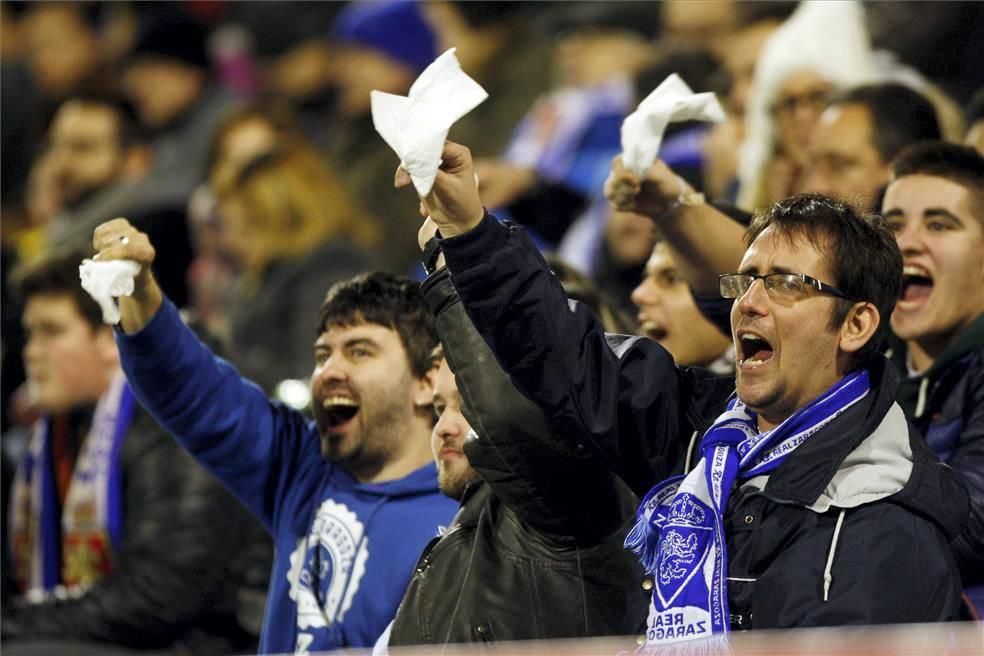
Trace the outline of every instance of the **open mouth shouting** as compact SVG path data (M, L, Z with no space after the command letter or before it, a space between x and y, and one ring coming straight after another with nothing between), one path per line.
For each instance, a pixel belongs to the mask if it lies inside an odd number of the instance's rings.
M654 321L640 317L639 321L642 332L648 337L658 342L667 336L667 329Z
M338 395L332 395L327 397L321 402L323 425L327 431L335 433L345 431L353 423L360 408L359 404L350 397Z
M774 352L772 345L763 337L753 331L739 331L737 348L738 354L738 366L743 369L753 369L765 365L773 358Z
M931 273L924 266L913 264L906 264L903 268L903 277L900 295L897 305L898 309L905 311L917 309L928 301L933 291L934 281Z

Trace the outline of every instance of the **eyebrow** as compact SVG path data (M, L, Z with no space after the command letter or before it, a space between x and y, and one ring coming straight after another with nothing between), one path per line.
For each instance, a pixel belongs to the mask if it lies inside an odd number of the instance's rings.
M758 275L759 271L758 267L753 265L745 268L740 268L738 272L740 274L745 274ZM773 266L769 272L770 273L795 273L787 267L779 265L781 266Z
M945 217L953 221L962 226L964 221L944 208L932 207L924 210L923 214L923 218Z
M342 347L347 349L359 346L367 346L374 349L378 348L378 344L370 338L364 337L358 337L350 339L343 343ZM331 346L322 340L323 338L319 337L314 344L314 349L331 349Z

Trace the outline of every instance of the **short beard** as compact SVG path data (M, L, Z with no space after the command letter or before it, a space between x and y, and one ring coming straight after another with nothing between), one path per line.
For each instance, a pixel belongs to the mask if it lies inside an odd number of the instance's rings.
M338 465L355 478L365 480L374 477L392 458L398 450L398 445L402 438L400 426L405 425L395 404L389 404L384 407L376 409L371 415L367 413L361 417L362 425L358 427L358 434L348 436L352 441L347 452L341 452L343 442L329 434L321 433L321 453L325 459ZM366 412L365 404L359 412Z
M480 480L480 475L470 466L460 473L453 474L443 467L439 467L438 474L438 484L439 488L444 495L461 502L461 500L467 487L471 483Z

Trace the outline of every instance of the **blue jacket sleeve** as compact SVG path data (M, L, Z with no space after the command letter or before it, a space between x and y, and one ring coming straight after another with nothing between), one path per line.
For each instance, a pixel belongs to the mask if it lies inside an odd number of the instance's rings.
M597 317L582 304L569 302L561 286L521 227L501 224L488 214L479 226L462 236L441 240L454 284L470 318L518 389L539 405L559 432L595 448L640 497L657 481L683 468L683 459L692 433L714 416L733 385L699 369L677 370L670 355L654 341L638 337L606 336Z
M276 521L275 513L289 486L300 480L315 480L303 470L320 465L319 443L316 431L301 414L281 404L270 402L259 387L241 377L229 363L213 355L181 321L175 307L166 300L158 314L139 332L129 336L117 331L117 342L124 371L137 398L156 420L169 432L207 469L223 482L272 532Z

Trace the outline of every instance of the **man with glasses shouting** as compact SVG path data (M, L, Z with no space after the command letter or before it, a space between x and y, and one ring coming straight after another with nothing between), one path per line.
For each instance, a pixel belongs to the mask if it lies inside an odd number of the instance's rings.
M746 249L737 273L720 278L721 292L735 298L730 324L738 358L737 379L716 376L698 368L678 368L660 344L646 338L606 335L595 315L569 300L522 229L485 214L475 187L469 150L448 142L433 191L422 202L421 211L436 223L454 286L476 327L519 389L542 408L559 433L596 450L643 500L625 546L635 551L654 580L646 634L648 645L704 638L738 629L949 620L960 604L960 582L948 541L959 532L967 513L967 495L955 474L936 459L894 401L900 375L877 352L901 285L902 259L893 235L880 218L859 216L848 205L816 195L784 200L754 220L745 235ZM647 201L639 185L621 190L619 210ZM410 177L398 171L397 185L407 184Z

